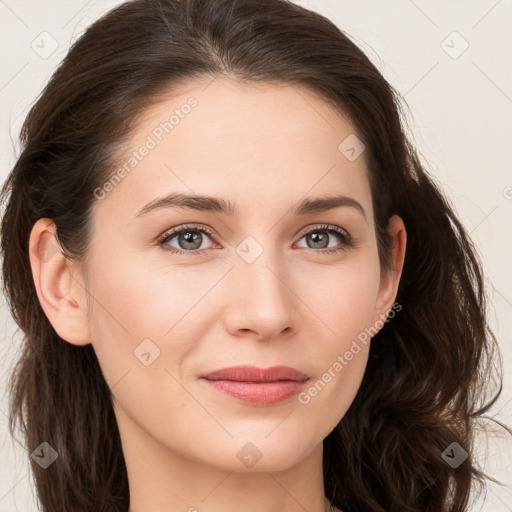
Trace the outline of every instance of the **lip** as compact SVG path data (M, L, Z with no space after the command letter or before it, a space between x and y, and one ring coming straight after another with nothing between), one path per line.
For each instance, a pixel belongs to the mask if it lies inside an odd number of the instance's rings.
M293 368L285 366L276 366L265 369L261 369L254 366L235 366L218 370L201 376L210 380L226 380L244 382L272 382L284 380L289 381L302 381L308 379L307 375Z
M292 368L284 366L277 366L265 369L249 366L236 366L215 371L201 376L202 380L215 390L228 395L238 400L256 405L272 405L286 400L299 392L309 378L306 374Z

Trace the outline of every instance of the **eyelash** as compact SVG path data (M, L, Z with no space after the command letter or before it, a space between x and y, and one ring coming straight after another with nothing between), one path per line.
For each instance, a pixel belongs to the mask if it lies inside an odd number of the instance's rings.
M159 238L158 243L163 249L172 253L182 255L200 255L205 249L199 249L188 251L176 249L166 244L176 235L186 231L195 231L203 233L209 236L214 241L214 236L212 231L204 226L200 228L195 225L186 225L173 230L166 232ZM299 241L305 236L313 232L324 231L338 235L341 241L341 247L326 249L314 249L306 248L310 251L325 254L330 254L342 251L347 249L353 247L354 243L350 235L344 230L335 226L323 224L314 227L300 234Z

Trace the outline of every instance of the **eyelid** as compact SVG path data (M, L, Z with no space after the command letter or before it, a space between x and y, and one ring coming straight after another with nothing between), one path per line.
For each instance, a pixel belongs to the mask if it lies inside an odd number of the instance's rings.
M315 224L308 226L300 231L296 236L301 238L307 234L312 231L319 230L317 231L324 230L330 230L338 232L338 234L342 234L349 238L351 238L348 232L344 229L338 226L330 224L324 224Z
M166 240L179 233L188 229L196 231L204 232L210 236L215 241L215 236L213 230L206 225L194 223L195 224L186 224L167 229L166 231L157 237L158 244L163 244ZM195 251L185 251L184 252L192 253Z

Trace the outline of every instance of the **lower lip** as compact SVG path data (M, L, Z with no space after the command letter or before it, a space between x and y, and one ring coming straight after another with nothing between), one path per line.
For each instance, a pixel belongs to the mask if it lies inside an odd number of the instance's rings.
M211 387L222 393L227 394L239 400L256 405L272 405L284 401L300 392L306 381L280 381L260 383L223 380L211 380L203 378Z

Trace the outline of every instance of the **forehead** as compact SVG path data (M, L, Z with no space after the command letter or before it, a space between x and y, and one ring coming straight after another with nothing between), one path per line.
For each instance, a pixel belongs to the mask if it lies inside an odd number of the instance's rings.
M325 100L309 89L295 85L270 83L240 83L222 77L214 80L188 83L175 90L143 113L130 139L127 150L119 159L117 170L124 168L123 176L100 203L124 207L127 213L133 214L158 195L172 192L193 193L224 197L242 208L252 203L261 209L264 203L271 209L274 202L296 202L306 196L338 192L353 194L363 201L369 197L369 188L364 152L355 159L347 158L346 145L356 136L354 126Z

